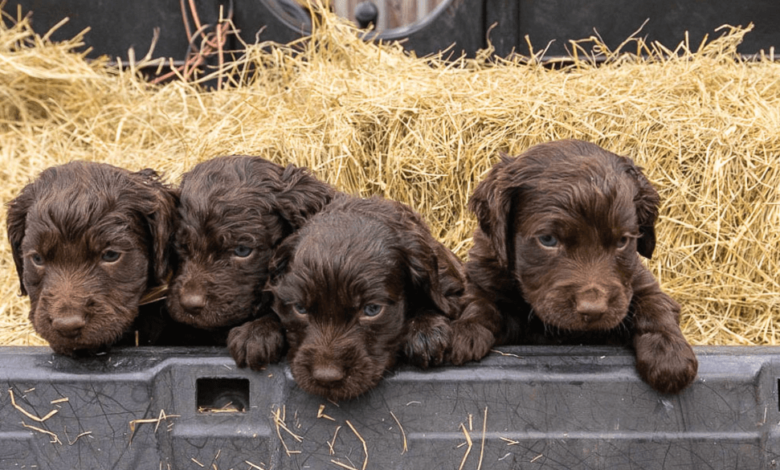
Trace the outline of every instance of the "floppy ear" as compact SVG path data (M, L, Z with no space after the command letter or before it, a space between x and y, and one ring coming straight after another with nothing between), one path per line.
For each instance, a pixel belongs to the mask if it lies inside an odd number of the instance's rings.
M403 230L401 238L401 244L399 251L406 266L413 297L408 299L409 305L427 304L431 303L447 317L452 319L457 318L460 312L459 294L463 287L462 266L458 265L459 261L454 255L448 256L446 247L438 243L430 234L424 231L427 227L415 227L416 230ZM419 301L426 298L429 302Z
M506 177L505 168L516 159L501 152L499 161L490 171L485 179L477 186L468 203L469 209L476 214L480 228L489 239L501 267L508 268L509 264L509 252L508 245L510 236L509 218L512 207L512 201L516 189Z
M274 251L273 255L269 263L269 272L268 285L275 285L278 281L287 271L298 243L299 236L298 234L294 234L284 239L284 240Z
M658 207L660 203L660 199L659 195L652 185L642 172L640 167L636 167L630 159L626 159L629 163L627 173L633 178L637 191L634 197L634 201L640 233L640 237L637 241L637 250L639 254L649 259L651 258L655 247L656 241L654 226L656 220L658 216Z
M12 250L12 254L20 284L20 290L22 295L28 295L23 282L24 270L24 263L21 245L25 234L27 213L35 200L33 183L26 186L18 196L7 204L7 234Z
M162 183L156 171L149 169L144 169L131 175L139 179L143 189L141 191L145 198L146 205L143 209L143 214L151 239L149 248L151 256L151 275L154 286L166 283L171 266L171 258L173 250L173 242L178 216L177 208L179 197L179 192Z
M275 200L278 212L287 222L293 231L302 227L307 220L326 206L331 200L335 191L331 186L312 177L305 168L299 168L293 165L288 165L282 172L280 176L280 187L275 196Z

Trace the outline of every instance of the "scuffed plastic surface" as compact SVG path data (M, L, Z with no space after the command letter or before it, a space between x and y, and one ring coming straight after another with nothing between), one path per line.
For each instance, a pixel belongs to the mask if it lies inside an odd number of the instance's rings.
M6 386L0 395L0 468L55 469L238 469L363 468L367 458L367 468L398 469L458 469L465 458L464 468L505 469L624 468L775 468L780 458L778 384L780 377L780 348L695 348L700 361L699 376L693 385L678 396L660 395L641 381L635 371L632 352L618 348L566 347L503 347L479 363L422 371L406 366L388 375L378 387L359 399L335 404L299 390L284 363L256 372L237 368L223 349L132 348L115 350L101 357L73 359L55 355L46 348L0 348L0 378ZM198 389L198 379L248 379L248 409L244 412L198 412L198 393L209 399L214 395ZM40 423L24 413L42 419L53 410L58 411ZM225 382L229 388L245 380ZM12 406L11 391L18 407ZM207 380L199 384L221 383Z

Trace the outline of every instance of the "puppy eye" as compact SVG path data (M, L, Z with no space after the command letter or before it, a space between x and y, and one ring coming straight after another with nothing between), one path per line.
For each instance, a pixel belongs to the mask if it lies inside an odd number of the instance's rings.
M305 307L302 305L298 303L297 303L293 305L293 308L296 312L297 313L301 315L305 315L308 313Z
M249 256L252 252L254 250L250 247L249 247L242 245L238 245L234 250L234 254L238 257L245 258Z
M617 246L618 249L622 249L626 247L629 241L629 237L625 236L624 236L618 241Z
M369 304L365 306L364 305L363 311L364 315L368 317L374 317L378 315L382 312L384 308L382 305L376 304Z
M538 240L541 245L547 247L553 247L557 246L558 242L557 238L551 235L542 235L537 237Z
M120 256L120 253L112 250L108 250L103 253L101 259L104 261L109 263L114 262L118 260Z
M44 263L44 261L41 255L37 253L33 253L30 257L30 258L34 265L38 266L42 266Z

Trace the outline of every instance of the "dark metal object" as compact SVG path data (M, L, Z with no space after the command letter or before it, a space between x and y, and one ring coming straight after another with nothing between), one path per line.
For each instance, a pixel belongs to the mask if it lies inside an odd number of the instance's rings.
M335 405L299 390L284 363L258 373L237 369L223 349L177 349L155 348L120 349L96 358L72 359L54 355L46 348L0 348L0 378L6 385L0 397L0 468L80 469L201 468L251 468L247 461L264 469L335 468L332 459L361 469L364 458L363 445L347 421L366 443L370 468L421 469L457 469L468 451L464 468L476 468L481 458L483 469L548 468L715 468L772 469L780 462L778 383L780 376L780 348L696 347L700 362L699 378L679 396L659 395L641 381L635 371L633 354L627 350L603 347L505 347L477 364L426 371L405 367L387 377L378 387L363 397ZM229 402L241 402L245 412L198 412L199 408L218 408ZM42 422L35 422L11 404L11 390L20 409L41 418L56 408L58 412ZM280 426L278 433L273 414L277 413L289 430L301 438L300 442ZM466 431L473 446L458 446L466 441ZM409 449L402 454L404 435Z
M505 56L514 51L528 55L527 35L537 51L549 45L546 56L566 56L570 39L582 39L598 34L610 48L616 48L647 21L639 35L649 40L657 40L671 48L684 40L686 30L692 48L696 49L705 36L716 37L715 29L724 24L741 25L755 24L755 30L748 35L738 50L745 55L780 46L780 3L776 0L747 0L740 2L719 1L704 3L700 0L661 0L649 2L626 2L622 0L596 0L585 2L577 0L447 0L441 4L424 20L410 26L388 30L368 37L386 40L405 39L404 47L420 56L449 48L456 57L464 52L470 55L487 46L489 40L498 56ZM86 0L13 0L6 5L6 11L15 12L18 3L24 12L33 11L34 26L41 35L67 15L72 20L53 35L54 39L69 38L89 25L92 29L86 38L86 45L94 48L90 56L107 55L127 60L127 49L132 46L138 58L145 54L151 42L154 28L161 29L155 57L183 58L188 46L179 5L177 1L97 2ZM246 42L269 40L285 43L306 35L311 25L310 14L293 0L235 0L234 22ZM195 0L203 23L216 24L221 4L227 10L225 0ZM234 38L228 48L238 49L242 43Z
M370 26L376 24L379 12L375 4L369 1L365 1L358 4L355 9L355 17L358 22L358 27L362 29L366 29Z

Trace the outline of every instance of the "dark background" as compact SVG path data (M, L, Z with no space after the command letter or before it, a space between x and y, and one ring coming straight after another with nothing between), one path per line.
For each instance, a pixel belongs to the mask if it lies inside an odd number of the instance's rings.
M725 24L746 26L752 22L755 26L738 50L744 54L754 54L780 44L780 0L660 0L656 1L586 0L445 0L440 8L412 25L383 31L379 36L386 39L407 39L405 47L420 56L438 51L455 43L455 56L464 51L470 55L487 46L487 31L492 24L496 24L489 36L499 56L506 56L514 49L523 54L529 54L524 36L528 35L536 50L542 50L553 40L546 54L550 57L567 55L568 40L586 38L598 31L609 47L615 48L647 21L639 36L673 48L684 39L688 30L691 47L696 49L706 34L711 39L720 35L715 29ZM11 0L6 4L5 11L16 17L18 4L23 13L32 12L33 27L42 35L66 16L71 20L52 35L53 40L70 38L88 26L92 29L85 37L86 45L93 48L90 57L107 55L114 59L128 60L128 48L134 47L136 58L144 57L157 27L161 33L153 56L184 59L188 48L179 1L140 0L129 2L106 0ZM252 44L256 39L287 42L304 35L307 27L302 21L306 13L288 0L233 0L234 21L244 41ZM225 0L195 0L201 21L213 25L217 21L221 3L227 13L229 3ZM240 49L240 42L233 37L226 46L230 49Z

